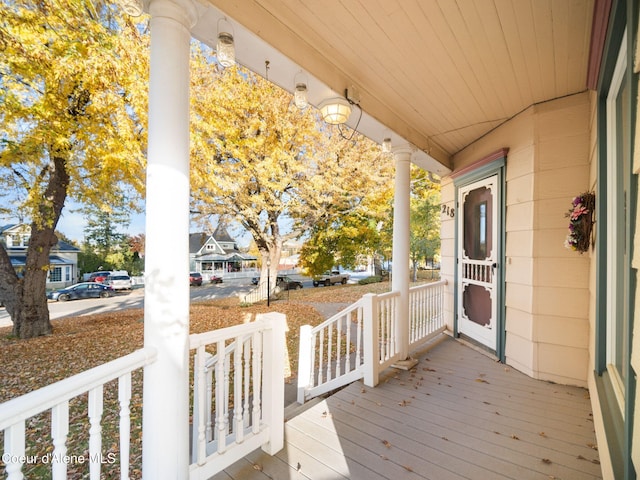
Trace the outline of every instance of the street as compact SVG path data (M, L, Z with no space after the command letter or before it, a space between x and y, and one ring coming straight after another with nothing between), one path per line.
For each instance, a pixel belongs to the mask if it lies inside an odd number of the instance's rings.
M116 293L113 297L75 300L65 302L49 301L49 312L51 320L72 316L89 315L127 309L142 308L144 304L144 288L135 288L129 292L125 291ZM251 278L241 278L237 279L227 279L221 284L211 284L207 282L200 286L190 287L190 295L191 301L200 301L210 299L229 297L247 293L256 287L251 284ZM11 320L4 307L0 307L0 328L13 326ZM304 288L313 288L312 281L309 277L294 274L288 276L303 283ZM352 274L351 283L358 277L363 277L364 274Z
M125 309L142 308L144 304L144 288L137 288L129 292L118 292L113 297L75 300L64 302L49 301L50 320L71 316L89 315ZM227 297L249 292L253 287L250 282L251 278L231 279L221 284L214 284L204 283L199 287L190 287L190 296L192 301L199 301L209 299ZM12 326L11 320L4 307L0 307L0 327Z

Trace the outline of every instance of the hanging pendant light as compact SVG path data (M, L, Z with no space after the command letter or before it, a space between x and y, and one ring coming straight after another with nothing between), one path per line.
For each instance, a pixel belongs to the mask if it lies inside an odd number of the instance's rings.
M235 63L235 48L233 34L233 30L231 25L227 20L225 16L218 21L218 37L216 51L218 63L225 68L233 66Z
M141 16L144 10L143 0L121 0L118 2L125 13L130 16L137 17Z
M346 123L351 113L351 105L345 98L339 97L329 99L325 100L320 103L319 108L324 121L327 123L337 125Z
M295 75L294 82L295 87L294 92L294 103L299 110L305 109L308 105L307 90L308 92L306 76L303 72L299 72Z
M307 95L307 88L306 84L302 83L297 83L295 88L294 97L294 102L297 108L302 109L306 108L308 104Z

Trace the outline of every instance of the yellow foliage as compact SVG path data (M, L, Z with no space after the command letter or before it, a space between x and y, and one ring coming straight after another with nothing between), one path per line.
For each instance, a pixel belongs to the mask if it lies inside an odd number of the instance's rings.
M364 215L379 215L391 192L392 161L380 153L379 146L357 134L348 142L321 121L316 110L312 108L300 110L294 106L291 95L259 76L236 67L218 71L210 60L212 53L203 47L193 46L192 51L191 73L192 79L192 126L191 177L193 209L206 217L216 215L237 221L249 231L261 252L278 249L287 234L298 235L308 231L319 222L357 210Z
M0 21L0 69L2 73L0 96L3 113L0 117L0 191L11 196L14 214L17 208L37 223L49 227L56 221L53 207L43 208L49 202L60 201L47 194L53 182L61 181L52 173L55 168L64 168L69 177L66 193L78 201L122 204L123 199L134 201L144 191L148 60L148 37L114 4L88 0L46 1L24 0L20 2L3 2ZM54 159L62 160L54 166Z

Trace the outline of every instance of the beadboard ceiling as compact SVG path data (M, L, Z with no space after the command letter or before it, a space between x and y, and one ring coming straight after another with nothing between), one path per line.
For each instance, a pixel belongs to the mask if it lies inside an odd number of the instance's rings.
M449 169L452 155L532 104L584 91L586 84L594 0L201 0L213 7L217 13L203 16L195 30L196 36L215 44L217 15L226 15L234 24L238 61L258 72L276 77L285 88L292 90L296 71L301 70L311 78L309 88L310 100L317 105L331 91L341 93L353 86L359 92L361 108L374 124L390 129L394 135L411 143ZM265 45L283 55L293 66L279 63L271 50L263 50ZM371 128L373 138L384 134Z

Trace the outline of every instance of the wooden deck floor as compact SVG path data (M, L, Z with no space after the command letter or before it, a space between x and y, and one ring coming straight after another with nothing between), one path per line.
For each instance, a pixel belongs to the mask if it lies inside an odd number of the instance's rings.
M273 458L257 451L215 476L214 480L311 479L315 480L360 479L365 480L388 479L476 479L481 480L518 479L592 480L601 477L588 393L585 389L563 386L534 380L448 337L429 350L416 356L421 361L412 371L390 370L387 378L376 388L368 388L358 381L287 421L285 428L285 448Z

